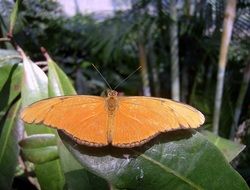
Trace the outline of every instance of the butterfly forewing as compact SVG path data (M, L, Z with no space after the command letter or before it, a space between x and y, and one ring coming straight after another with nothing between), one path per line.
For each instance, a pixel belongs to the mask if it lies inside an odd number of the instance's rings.
M125 147L131 147L136 146L142 144L146 142L161 132L169 131L184 128L196 128L200 126L204 121L204 116L197 110L188 105L166 99L159 98L143 97L118 97L119 104L119 108L116 112L115 123L115 128L113 134L112 141L112 145L116 146Z
M57 97L39 101L35 103L24 109L21 116L24 121L28 123L41 123L46 125L52 127L63 130L69 135L75 139L78 143L90 145L95 146L104 146L108 144L107 139L107 121L108 117L105 108L105 102L104 98L100 97L92 96L65 96L63 97Z

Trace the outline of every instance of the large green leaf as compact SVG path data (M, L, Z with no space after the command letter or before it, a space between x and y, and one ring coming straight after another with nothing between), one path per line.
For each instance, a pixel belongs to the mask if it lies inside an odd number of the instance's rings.
M64 173L66 181L66 187L69 189L79 190L86 189L108 189L108 185L107 185L106 181L97 176L92 174L82 167L79 163L71 154L66 148L62 142L59 142L59 149L60 159ZM64 72L60 69L56 63L48 57L48 62L49 70L48 74L49 84L49 92L50 96L71 95L75 95L76 93L69 79Z
M0 49L0 95L1 99L0 104L0 118L5 114L8 109L8 108L11 103L17 96L20 92L21 88L21 82L20 84L22 73L22 69L20 64L19 64L21 60L19 56L16 51L10 50Z
M127 149L121 149L112 147L100 148L89 147L78 145L76 146L74 141L65 135L60 133L66 145L82 165L98 175L104 178L112 184L116 189L142 189L146 190L157 189L223 189L240 189L238 190L248 189L247 185L243 179L228 163L219 150L202 135L196 131L186 130L166 133L159 136L152 141L139 148Z
M62 167L63 167L65 177L66 181L66 187L69 189L80 190L87 189L98 190L102 190L109 189L107 182L103 179L91 173L85 169L75 159L72 155L65 147L62 143L59 146L59 153L61 157Z
M15 98L19 95L21 90L21 86L22 68L20 65L16 64L8 64L6 61L6 64L0 65L0 98L1 96L0 106L1 116L4 115L9 106Z
M47 77L43 71L39 67L33 63L23 54L23 60L24 70L22 90L22 102L24 107L34 102L48 97L48 81ZM42 189L46 189L50 190L57 189L62 189L64 185L64 178L59 159L53 161L47 162L43 164L35 164L35 171L40 185ZM28 135L46 133L56 133L56 131L52 129L39 125L26 125L25 128Z
M36 135L31 135L24 139L19 142L19 145L23 148L25 149L40 148L48 146L53 146L57 145L57 143L56 136L53 134L40 134Z
M238 154L244 150L245 146L245 145L240 144L226 139L220 137L209 131L205 130L201 131L201 133L219 149L220 149L222 153L223 153L225 157L228 161L229 162L231 162Z
M36 101L43 99L48 98L48 79L46 75L39 67L26 57L24 57L23 60L24 71L23 75L22 96L22 103L25 107L26 106Z
M12 36L13 34L13 32L17 17L20 3L20 0L18 0L16 1L10 16L10 22L9 31Z
M76 92L71 82L64 72L63 72L53 60L49 59L48 60L48 64L49 70L48 74L49 82L49 95L52 96L72 95L75 95L76 93Z
M31 135L19 142L23 156L25 157L25 159L36 164L40 164L48 162L54 160L58 159L59 157L58 153L57 140L56 136L53 134L39 134L35 135Z
M19 151L18 141L19 141L23 133L23 127L18 122L18 111L20 107L20 102L14 104L8 112L7 116L5 121L0 123L1 127L3 127L2 132L0 136L0 183L0 189L6 190L11 189L11 187L15 172L18 161Z

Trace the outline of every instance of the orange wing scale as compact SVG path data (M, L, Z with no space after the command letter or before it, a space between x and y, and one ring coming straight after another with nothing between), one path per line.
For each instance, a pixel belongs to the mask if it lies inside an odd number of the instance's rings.
M116 114L115 128L112 140L112 145L120 147L129 147L138 146L148 141L158 134L162 132L170 131L179 129L184 128L196 128L204 123L204 116L197 110L190 106L181 103L166 99L159 98L145 97L118 97L119 107Z
M90 96L65 96L63 97L58 97L42 100L35 103L24 109L22 113L21 117L25 122L38 124L39 123L44 124L48 126L62 130L75 139L78 143L93 146L104 146L108 144L107 139L107 121L108 117L105 108L105 102L102 97Z

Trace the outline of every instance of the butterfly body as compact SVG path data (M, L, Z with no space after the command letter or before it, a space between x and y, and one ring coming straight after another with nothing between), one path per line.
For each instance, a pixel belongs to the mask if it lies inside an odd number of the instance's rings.
M56 97L43 100L34 103L23 110L21 117L26 123L41 123L46 125L63 131L70 136L80 144L84 144L90 146L97 146L95 147L110 145L118 147L133 147L141 145L148 141L160 133L175 130L189 128L196 128L204 123L204 115L191 106L167 99L150 97L136 96L127 97L121 96L117 96L117 92L113 90L108 90L107 97L89 96L81 95Z
M108 95L106 99L106 102L107 110L109 114L109 115L113 115L115 111L118 107L118 105L117 92L112 90L113 91L108 91Z

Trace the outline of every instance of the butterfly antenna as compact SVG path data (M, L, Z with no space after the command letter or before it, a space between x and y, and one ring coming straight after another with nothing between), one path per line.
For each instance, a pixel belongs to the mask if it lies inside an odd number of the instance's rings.
M112 90L111 86L109 84L102 74L101 73L93 63L92 65L95 69L100 75L110 89Z
M114 90L115 90L124 82L133 75L139 70L143 67L139 66L137 69L130 74L124 79L115 86Z

